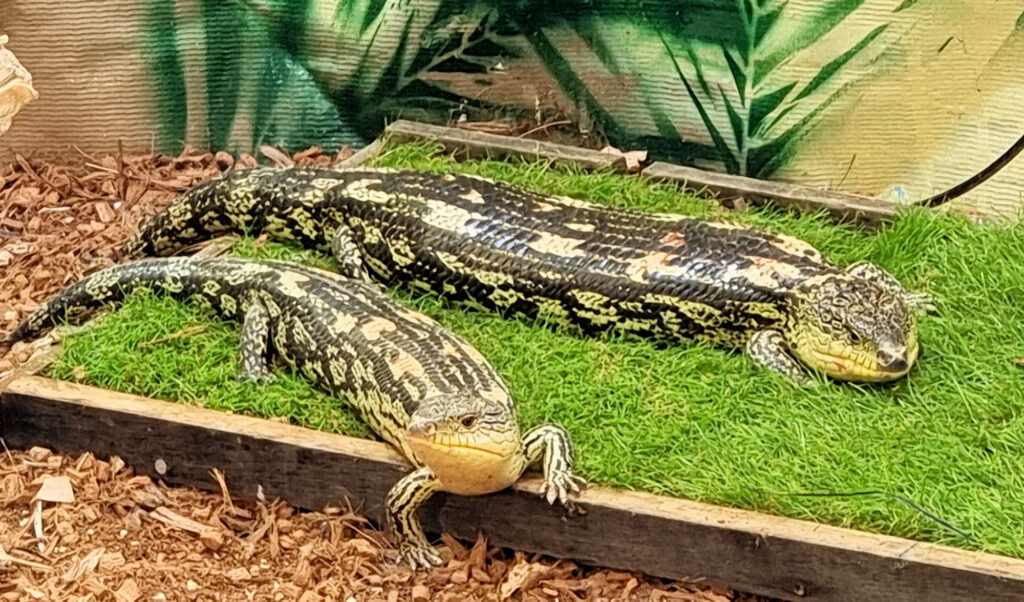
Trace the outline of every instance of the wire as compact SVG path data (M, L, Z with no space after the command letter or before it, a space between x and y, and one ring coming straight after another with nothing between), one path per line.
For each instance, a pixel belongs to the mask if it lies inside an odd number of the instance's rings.
M965 539L975 544L979 543L975 537L928 510L920 506L904 496L883 491L867 491L834 493L806 492L789 493L785 492L771 492L755 489L753 490L766 495L793 497L850 497L880 495L893 499L956 533Z
M1009 163L1024 150L1024 135L1022 135L1012 146L992 163L975 175L961 183L945 191L917 203L919 205L927 207L935 207L963 195L989 179Z

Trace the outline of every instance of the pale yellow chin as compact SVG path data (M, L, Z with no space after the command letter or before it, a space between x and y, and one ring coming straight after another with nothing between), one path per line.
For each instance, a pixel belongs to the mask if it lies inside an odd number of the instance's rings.
M525 467L525 462L520 445L510 445L506 447L491 443L447 441L436 438L427 438L408 435L407 439L409 446L423 464L431 469L440 482L444 491L460 495L483 495L507 488L519 479Z
M914 342L907 355L907 368L899 371L884 370L879 367L876 362L864 362L857 358L832 354L822 350L812 349L803 355L803 361L811 368L826 374L833 379L856 382L889 382L900 378L906 375L916 360L918 353L918 344Z
M878 369L877 365L870 367L847 357L842 357L815 351L810 354L812 359L806 362L810 368L824 373L833 379L857 382L884 382L893 380L903 376L905 372L893 372Z

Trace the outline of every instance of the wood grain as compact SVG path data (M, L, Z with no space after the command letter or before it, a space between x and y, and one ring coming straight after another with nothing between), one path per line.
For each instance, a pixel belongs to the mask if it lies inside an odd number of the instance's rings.
M626 162L621 155L555 143L465 130L399 119L386 127L384 136L396 143L428 140L440 142L446 149L466 158L489 158L493 159L516 158L531 160L548 159L556 163L569 164L590 169L608 169L621 172L627 171Z
M354 153L353 155L334 164L335 168L355 168L363 165L374 158L384 150L385 146L383 139L378 137L365 146Z
M664 577L697 580L790 600L1024 600L1024 561L650 494L591 487L578 498L584 514L575 516L545 503L539 496L539 479L532 475L505 492L473 498L438 494L420 514L430 533L444 531L469 540L482 530L494 544ZM386 444L340 436L275 422L160 401L32 376L13 380L1 397L2 434L8 446L19 448L41 445L63 453L90 451L102 457L117 454L138 471L175 483L218 490L209 470L220 468L235 495L280 497L306 509L349 503L379 521L386 491L410 468L402 457ZM157 459L167 468L157 474Z
M813 212L824 210L835 217L863 223L876 224L889 220L896 214L898 205L883 199L786 183L713 172L662 162L656 162L644 169L643 176L656 181L670 181L698 191L707 191L722 199L733 199L740 198L755 203L769 201L784 207Z

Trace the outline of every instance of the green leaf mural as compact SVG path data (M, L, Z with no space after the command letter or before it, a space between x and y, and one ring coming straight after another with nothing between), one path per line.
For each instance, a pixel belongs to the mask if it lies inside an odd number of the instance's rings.
M435 70L486 71L512 53L503 43L513 33L497 11L483 1L469 0L200 0L198 14L203 43L202 72L186 75L175 14L176 0L150 0L146 38L148 66L156 84L162 148L182 145L188 120L187 99L191 93L205 96L206 140L191 142L217 149L236 149L242 139L253 148L265 143L298 149L315 143L332 150L344 144L361 145L378 134L387 117L424 106L441 115L457 107L483 105L474 99L462 98L421 82L420 75ZM201 76L204 87L188 84ZM593 37L594 48L602 48L599 37Z
M246 28L243 9L240 4L218 0L202 0L201 7L206 36L206 82L208 109L208 132L211 147L219 149L227 148L238 105L241 68L243 56L235 51L241 45L240 40Z
M686 90L724 167L730 172L757 177L770 177L793 152L795 143L804 137L815 122L845 88L842 78L844 69L887 29L887 24L878 26L818 70L808 81L780 81L779 70L794 53L814 45L858 8L863 0L837 0L819 3L816 14L796 21L786 21L786 3L775 0L736 0L735 18L741 22L746 39L738 45L717 44L720 61L709 60L709 45L704 45L704 52L696 52L692 41L673 39L659 33L659 38L676 73ZM695 73L701 80L710 79L721 82L716 96L705 85L695 91L686 73ZM686 47L686 60L681 62L676 46ZM720 130L726 124L731 131L727 138ZM786 27L783 36L777 33L784 23ZM830 85L839 81L838 90Z
M270 143L286 147L360 145L377 135L388 118L402 116L440 120L472 108L503 110L500 99L489 103L434 86L424 75L443 72L486 75L525 46L566 96L614 145L648 147L653 157L686 162L711 160L730 172L766 178L782 165L856 75L850 67L881 44L889 25L878 25L822 61L816 72L788 69L800 52L838 47L832 33L862 7L866 0L822 0L793 7L788 0L564 0L556 4L531 0L199 0L205 47L204 88L208 141L213 148ZM188 85L177 46L174 0L149 0L153 17L147 36L152 73L157 74L163 139L167 143L183 139L188 117L185 98L197 92ZM623 116L622 106L606 106L603 85L594 73L575 63L588 52L609 77L637 81L642 94L648 80L674 77L685 94L673 96L660 88L640 99L658 135L637 134L635 117ZM660 55L666 58L653 71L635 68L636 61ZM893 13L908 9L914 1L894 2ZM567 31L578 43L568 44Z
M158 113L162 116L158 141L161 147L178 153L184 145L188 118L187 93L184 69L178 46L177 24L174 12L174 0L149 0L147 18L144 31L146 44L150 51L149 71L154 81Z

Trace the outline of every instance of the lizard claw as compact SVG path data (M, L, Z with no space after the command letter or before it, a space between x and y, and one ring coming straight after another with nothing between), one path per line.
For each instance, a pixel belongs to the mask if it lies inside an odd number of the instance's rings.
M567 470L557 469L545 477L545 480L541 488L541 493L549 504L553 504L557 500L563 505L568 505L570 492L578 493L585 484L583 479Z
M400 563L408 565L414 571L420 568L431 568L443 564L443 560L436 550L428 545L419 545L412 543L404 543L399 546L398 559Z
M258 372L244 372L241 376L241 380L251 382L258 384L268 384L274 382L277 376L273 373L268 371L260 371Z
M913 311L924 314L937 314L937 307L933 296L927 293L910 292L904 296L905 302L909 308Z

